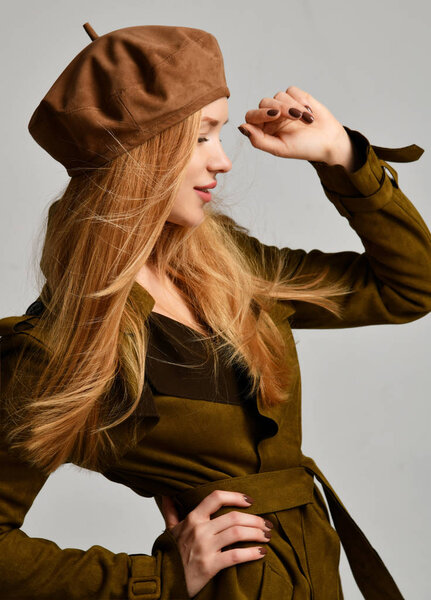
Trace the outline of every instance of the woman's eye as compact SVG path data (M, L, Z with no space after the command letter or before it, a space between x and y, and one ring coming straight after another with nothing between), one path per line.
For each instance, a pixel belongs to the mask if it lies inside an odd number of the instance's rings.
M203 141L209 141L208 138L203 137L199 137L201 138L198 138L198 143L201 143ZM220 142L222 142L222 139L219 139Z

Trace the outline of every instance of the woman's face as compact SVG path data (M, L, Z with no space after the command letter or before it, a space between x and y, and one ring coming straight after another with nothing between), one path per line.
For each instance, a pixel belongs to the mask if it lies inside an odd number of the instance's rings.
M167 221L181 225L197 226L205 219L204 208L210 196L209 194L200 194L196 191L196 187L203 188L213 185L216 181L215 175L220 172L227 173L232 167L232 163L225 153L219 137L222 128L228 118L228 102L227 97L222 97L203 107L201 124L194 152L188 166L170 214Z

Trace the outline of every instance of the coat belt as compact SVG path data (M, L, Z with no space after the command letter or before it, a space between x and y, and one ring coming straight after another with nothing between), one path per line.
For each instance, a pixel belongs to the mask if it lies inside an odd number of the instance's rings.
M312 458L303 455L300 466L279 470L260 472L218 480L194 487L178 493L173 498L177 506L180 520L184 519L208 494L217 489L240 492L250 495L255 501L250 507L244 508L235 506L235 510L256 514L274 513L302 506L313 502L314 476L319 481L323 488L335 528L342 544L355 580L365 600L404 600L395 582L378 554L342 503L329 482L317 466ZM232 512L232 507L223 506L212 517Z

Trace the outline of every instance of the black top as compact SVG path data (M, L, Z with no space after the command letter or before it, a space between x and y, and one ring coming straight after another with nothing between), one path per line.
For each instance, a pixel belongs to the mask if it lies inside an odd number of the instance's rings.
M216 373L214 367L214 356L207 352L206 346L201 334L191 327L160 313L151 312L148 319L150 335L148 344L146 364L146 372L150 384L157 390L163 390L163 394L230 404L241 404L246 401L246 397L250 390L250 380L237 365L229 366L226 359L224 349L218 349L218 368Z

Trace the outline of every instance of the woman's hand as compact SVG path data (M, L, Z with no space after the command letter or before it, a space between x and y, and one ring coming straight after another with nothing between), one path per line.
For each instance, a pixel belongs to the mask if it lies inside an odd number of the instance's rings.
M259 551L263 543L268 542L271 536L264 533L270 531L262 517L253 514L236 511L232 511L211 520L212 514L225 505L238 505L245 508L250 506L241 493L221 490L214 490L203 499L187 516L183 521L179 521L178 514L172 499L168 496L162 496L162 513L167 527L175 537L182 559L187 587L190 598L194 597L206 584L213 577L222 569L240 563L258 559L264 556ZM221 548L237 542L255 540L259 541L260 546L243 548L236 548L221 552Z
M355 170L359 167L359 158L349 136L343 126L331 113L326 107L306 92L295 86L289 86L285 92L279 92L272 98L264 97L259 104L259 108L247 111L245 117L246 123L239 127L242 133L249 134L249 138L252 145L257 148L283 158L294 158L314 161L325 162L330 165L340 164L350 171ZM267 114L269 110L278 110L278 114L272 116ZM307 120L310 114L313 120ZM289 113L293 109L293 114Z

